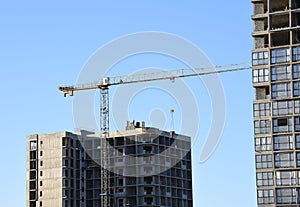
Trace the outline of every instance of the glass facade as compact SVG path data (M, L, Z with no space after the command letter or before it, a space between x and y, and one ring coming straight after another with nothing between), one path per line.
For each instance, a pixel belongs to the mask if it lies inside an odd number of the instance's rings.
M276 84L272 84L272 98L275 99L275 98L290 97L291 95L291 90L290 83L274 83Z
M274 81L285 80L289 80L290 78L290 67L289 65L286 65L282 66L275 66L271 67L271 80Z
M267 65L268 63L269 58L267 57L269 56L268 53L269 52L255 52L257 53L253 53L252 56L252 64L255 65Z
M290 49L288 48L280 48L282 49L277 49L271 50L271 64L280 63L286 63L290 61Z
M258 172L257 175L257 185L260 186L273 186L274 184L274 179L273 172Z
M292 150L294 146L293 141L293 139L291 135L277 135L279 136L274 136L274 150Z
M266 68L259 69L261 68L253 70L253 82L257 83L260 82L268 82L269 80L269 70Z
M299 79L300 77L300 64L296 64L292 66L293 79Z
M272 150L272 142L271 137L256 137L255 140L255 148L256 152L264 151L268 151ZM299 138L300 140L300 137Z
M256 103L258 104L254 104L254 115L255 117L266 116L270 116L270 103Z
M254 30L252 34L254 42L254 47L252 53L252 80L255 93L255 99L253 105L255 158L257 195L257 201L258 207L263 207L267 206L276 207L300 207L300 30L295 28L300 27L300 0L252 0L253 8L253 14L252 18L254 26Z
M273 102L272 107L272 115L275 116L285 115L289 115L293 113L292 106L292 101L286 100L282 100L284 101L279 101Z

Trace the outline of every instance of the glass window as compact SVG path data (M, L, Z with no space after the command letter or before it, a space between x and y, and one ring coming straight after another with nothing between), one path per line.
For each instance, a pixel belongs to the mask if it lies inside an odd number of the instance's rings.
M274 201L274 191L270 189L265 189L267 190L258 190L257 193L258 200L258 204L270 204L274 203L275 199Z
M292 114L292 101L275 101L277 102L273 102L273 107L272 112L274 116L283 115L287 115Z
M36 169L37 165L36 167L37 164L35 160L31 161L30 162L30 169Z
M278 136L274 136L274 150L284 150L293 149L294 147L293 139L291 135L282 135Z
M294 103L294 113L296 114L300 114L300 100L295 100Z
M299 167L300 165L300 153L296 153L296 157L297 167Z
M299 61L300 59L300 47L293 47L292 51L293 55L292 60L293 58L294 63L296 61Z
M255 139L255 149L257 152L262 151L268 151L272 150L272 146L271 137L258 137L256 138Z
M69 176L68 171L68 169L63 169L62 174L63 172L63 177L68 177Z
M37 153L34 151L30 151L29 156L30 154L30 160L35 160L37 157Z
M276 63L280 63L289 62L290 60L290 52L289 48L283 48L279 49L271 50L271 62L272 64Z
M276 174L276 182L277 186L285 186L296 185L296 172L294 171L277 171Z
M258 172L257 175L257 186L272 186L274 185L273 176L273 172Z
M68 167L69 165L69 160L66 158L62 160L63 162L63 166L64 166Z
M283 118L279 118L273 119L273 133L284 132L288 132L292 131L292 118L285 117Z
M272 156L270 155L265 154L261 155L256 155L256 167L257 169L261 169L272 168L273 164L272 166Z
M259 82L268 82L269 80L269 70L266 68L262 69L253 69L253 81L254 83Z
M300 96L300 82L294 82L293 85L293 95L294 97L299 96Z
M295 129L294 130L298 132L299 130L300 132L300 117L296 116L298 117L294 117L294 125Z
M252 63L254 66L257 65L267 65L268 63L268 52L266 51L264 52L256 52L252 54Z
M281 189L276 189L276 199L278 204L295 204L297 200L297 192L295 188L285 188Z
M296 134L295 137L295 143L296 147L295 145L296 149L300 149L300 135L298 134Z
M69 190L67 189L63 189L62 191L63 197L68 197L69 195Z
M290 84L288 83L281 83L277 84L273 84L272 87L272 98L275 98L290 97L291 93L291 91Z
M299 79L300 77L300 64L296 64L292 66L293 74L293 79Z
M255 134L265 134L270 133L270 120L256 120L258 121L254 121Z
M290 66L274 66L276 67L271 67L271 80L273 81L282 80L286 80L290 79Z
M270 114L270 103L256 103L258 104L254 104L254 116L256 117L265 116L269 116Z
M37 146L36 141L30 141L30 150L36 150L37 148Z
M276 168L283 168L290 167L294 167L294 157L293 153L278 153L274 155L275 159L275 160L274 164Z

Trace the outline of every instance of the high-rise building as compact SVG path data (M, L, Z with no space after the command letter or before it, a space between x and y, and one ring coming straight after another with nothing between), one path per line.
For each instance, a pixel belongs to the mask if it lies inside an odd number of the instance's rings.
M257 202L258 206L284 206L295 207L300 205L300 94L300 0L252 0L253 8L253 31L254 47L252 53L253 77L253 84L255 92L255 98L253 107L254 119L255 155L256 169L257 195Z
M118 131L109 133L108 143L110 144L109 156L110 168L110 187L109 198L111 202L111 207L123 207L127 206L138 207L192 207L191 141L189 137L141 125L137 123L128 123L125 131ZM100 135L81 130L74 133L66 132L61 132L50 134L36 134L28 136L27 145L27 207L45 207L49 206L64 207L99 207L101 199L101 169L99 165L101 152L100 141Z

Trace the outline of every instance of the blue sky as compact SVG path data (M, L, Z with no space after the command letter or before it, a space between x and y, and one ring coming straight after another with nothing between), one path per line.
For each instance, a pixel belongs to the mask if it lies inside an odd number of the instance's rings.
M2 164L0 175L0 206L25 206L25 186L26 136L35 133L44 133L68 130L73 130L72 99L64 99L57 89L60 84L74 84L81 69L95 51L109 41L128 34L147 31L156 31L176 34L192 42L204 52L216 66L251 61L252 40L251 36L252 24L250 16L252 8L250 1L231 0L225 1L159 1L155 0L149 1L58 1L1 1L0 6L0 53L1 83L0 121L2 130L2 147L0 160ZM193 150L194 196L194 203L196 207L235 206L251 207L256 205L255 194L255 176L252 119L252 108L253 92L251 84L251 71L235 72L220 75L226 96L226 110L227 116L223 136L214 154L204 163L199 163L198 158L204 142L201 138ZM173 68L182 64L160 57L146 57L124 61L119 67L152 67ZM209 97L202 85L199 90L191 85L192 91L198 91L197 96L198 103L202 103L200 110L202 123L206 123L205 110ZM143 119L143 111L132 112L131 117ZM142 97L138 97L131 102L139 102ZM148 103L155 108L156 101ZM157 96L164 96L158 92ZM148 111L151 107L144 107ZM145 116L150 112L146 111Z

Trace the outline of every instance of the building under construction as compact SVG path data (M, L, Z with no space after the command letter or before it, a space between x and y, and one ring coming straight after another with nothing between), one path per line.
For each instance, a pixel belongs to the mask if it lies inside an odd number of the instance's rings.
M300 0L252 0L253 8L253 14L252 18L254 25L254 30L252 34L254 39L254 46L252 58L253 70L253 85L255 90L254 113L255 150L256 164L257 198L258 206L282 206L295 207L300 205L300 98Z
M101 148L100 135L85 131L67 132L61 132L50 134L36 134L28 136L27 145L27 207L55 206L60 207L97 207L101 206L101 182L101 172L106 169L108 173L109 192L107 196L111 207L123 207L127 206L138 207L192 207L192 182L191 159L191 142L190 137L145 126L144 124L127 122L126 130L109 133L109 138L103 138L109 142L108 155L109 169L100 168Z

